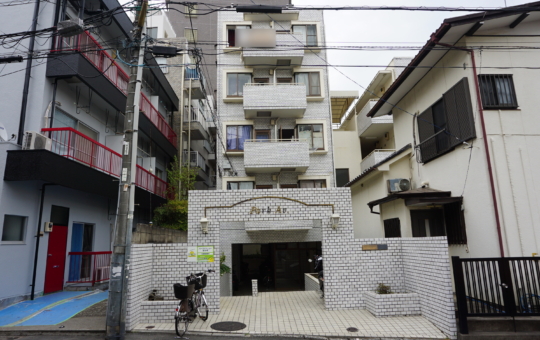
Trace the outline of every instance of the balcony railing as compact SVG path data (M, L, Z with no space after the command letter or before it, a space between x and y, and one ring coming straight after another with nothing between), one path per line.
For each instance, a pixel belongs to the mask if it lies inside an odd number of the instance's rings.
M389 149L375 149L367 156L361 161L361 171L362 173L380 162L387 158L397 150Z
M84 56L99 70L121 91L126 95L129 81L129 76L113 59L95 39L87 32L83 33L75 36L59 39L56 41L56 49L51 52L60 52L73 51L81 53Z
M90 167L113 176L119 178L121 173L122 160L122 156L118 153L81 133L71 128L49 128L41 130L44 134L48 134L52 141L51 151L65 157L82 163ZM144 168L137 166L135 184L140 187L164 198L166 197L166 182L145 170Z
M357 117L357 128L359 137L362 137L363 135L372 136L370 134L377 135L381 132L376 131L372 131L370 128L377 124L393 124L393 116L389 115L378 117L371 118L366 116L373 106L377 103L378 99L370 99L364 106L359 113Z
M189 151L189 158L190 166L193 167L198 167L205 172L207 171L206 169L206 165L205 160L199 152L195 151L191 151L190 153ZM184 164L187 164L188 160L188 152L184 150L183 154Z
M295 118L302 118L307 107L306 87L305 84L297 83L248 83L243 85L243 106L246 119L261 117L259 115L261 111L270 112L272 117Z
M278 172L288 168L288 171L305 172L309 166L310 160L310 154L309 143L305 140L254 139L247 139L244 145L244 166L247 172L253 173L260 172Z
M209 126L207 116L202 108L198 107L190 106L192 107L186 106L184 106L184 123L195 122L196 122L200 123L204 130L207 131Z
M173 145L176 147L177 143L177 136L170 125L166 121L165 119L159 112L151 103L149 99L141 92L140 109L148 118L158 129L169 141Z
M67 283L91 283L93 287L96 282L108 281L110 277L110 260L112 252L110 251L103 251L101 252L69 252L68 254L70 258L69 263L69 274Z

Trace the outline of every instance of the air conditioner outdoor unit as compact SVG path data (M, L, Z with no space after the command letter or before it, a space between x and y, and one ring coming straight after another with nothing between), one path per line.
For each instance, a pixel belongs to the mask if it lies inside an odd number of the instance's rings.
M399 179L391 179L387 180L388 193L392 193L397 192L406 191L410 189L410 183L409 179L397 178Z
M51 150L52 143L51 139L43 135L36 132L30 131L26 131L23 146L23 150L29 150L40 149Z

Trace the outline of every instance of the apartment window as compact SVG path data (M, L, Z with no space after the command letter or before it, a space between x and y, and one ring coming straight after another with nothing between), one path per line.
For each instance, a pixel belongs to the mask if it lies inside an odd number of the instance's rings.
M469 89L467 78L463 78L447 92L443 94L442 98L433 105L423 112L417 118L420 143L418 147L420 152L421 163L425 163L434 159L454 149L457 145L461 145L463 142L476 137L475 131L473 114Z
M194 4L188 6L184 6L184 13L186 17L196 17L197 15L198 9L198 5Z
M401 233L400 222L399 218L391 218L393 219L388 219L384 220L384 228L385 238L392 238L401 237Z
M253 83L260 84L265 84L269 83L269 78L254 78L253 81Z
M292 83L292 78L290 77L281 77L277 78L277 83Z
M479 78L481 93L482 104L484 109L514 109L518 107L517 100L512 75L508 74L490 74L488 75L478 75Z
M418 210L411 210L410 214L411 216L412 233L413 237L424 237L447 236L448 242L451 245L462 244L467 244L467 238L463 211L461 210L462 201L458 201L452 203L444 204L442 209Z
M25 216L8 215L4 215L4 219L2 235L2 242L24 242L27 221L27 217Z
M92 139L95 141L99 141L99 133L95 130L91 128L87 125L76 119L64 112L56 108L54 115L53 122L53 128L72 128Z
M336 186L339 187L344 187L349 181L349 169L336 169Z
M324 150L324 141L323 124L303 124L297 126L298 132L298 137L300 141L308 141L310 150Z
M299 183L299 187L302 188L326 188L326 180L300 180Z
M244 151L244 145L246 140L252 138L252 133L253 127L250 125L240 125L236 126L227 126L226 130L227 132L227 151Z
M303 84L306 86L306 90L307 96L321 96L320 73L318 72L303 72L301 73L295 73L295 82L299 84Z
M270 130L255 130L255 139L258 141L268 141L270 138Z
M317 46L317 29L316 25L293 25L292 27L293 33L299 33L303 35L305 39L306 43L306 46Z
M146 33L147 36L153 39L157 39L158 37L158 28L156 27L148 27Z
M197 42L197 29L184 28L184 36L187 40L189 43L193 43Z
M280 188L284 188L282 189L289 188L298 188L298 185L296 184L280 184Z
M274 187L271 185L256 185L256 189L271 189Z
M252 181L238 181L236 182L227 182L227 190L245 190L254 189L254 182Z
M227 73L227 97L239 97L243 96L243 89L244 85L251 82L251 74L247 73Z
M239 29L251 29L251 26L247 25L227 25L227 31L228 47L236 47L236 33L235 31Z

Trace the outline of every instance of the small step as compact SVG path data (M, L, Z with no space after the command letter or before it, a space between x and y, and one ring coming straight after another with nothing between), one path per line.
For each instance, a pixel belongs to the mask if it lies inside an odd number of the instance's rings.
M540 332L476 332L468 334L458 334L458 340L536 340L540 339Z
M516 318L508 317L472 317L468 318L468 327L470 333L479 332L540 332L540 317L532 316L530 317L514 317Z

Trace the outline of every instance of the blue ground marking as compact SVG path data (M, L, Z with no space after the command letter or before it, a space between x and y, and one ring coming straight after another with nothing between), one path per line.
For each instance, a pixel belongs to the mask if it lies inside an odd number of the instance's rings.
M43 311L34 317L16 326L25 326L48 325L55 325L64 321L94 304L104 300L108 298L108 291L77 298L75 298L53 307L51 309Z
M47 306L65 299L88 293L87 291L64 291L62 292L54 293L37 298L34 300L23 301L8 307L0 311L0 327L3 326L8 325L29 316Z

